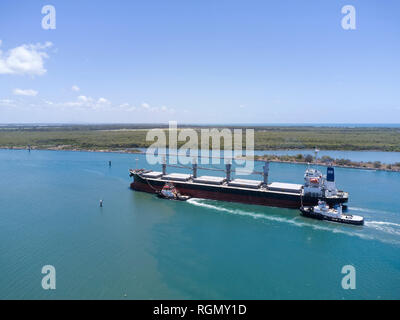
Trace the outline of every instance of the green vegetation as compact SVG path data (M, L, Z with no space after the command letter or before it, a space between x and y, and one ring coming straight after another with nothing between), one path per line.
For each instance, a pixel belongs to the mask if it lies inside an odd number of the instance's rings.
M147 147L153 143L145 140L147 130L151 128L167 128L166 125L154 124L150 125L71 125L49 126L0 126L0 148L25 148L29 145L35 148L79 149L100 150L105 149L116 150ZM321 127L304 126L292 127L288 126L248 127L230 126L231 129L240 128L244 129L249 128L255 128L255 149L259 150L280 149L313 149L316 145L319 149L342 150L365 150L400 151L400 128L371 128L367 127L359 128ZM179 128L189 127L198 130L207 126L193 126L186 125ZM245 143L245 135L243 131L243 140ZM179 142L179 146L185 142Z
M388 164L383 164L379 161L371 162L360 162L352 161L348 159L334 159L328 156L324 156L318 159L317 164L325 166L330 165L344 167L366 169L380 170L393 171L400 171L400 163ZM313 155L305 155L299 154L293 156L285 155L279 156L275 155L271 155L255 156L255 159L259 160L277 162L303 163L315 163Z

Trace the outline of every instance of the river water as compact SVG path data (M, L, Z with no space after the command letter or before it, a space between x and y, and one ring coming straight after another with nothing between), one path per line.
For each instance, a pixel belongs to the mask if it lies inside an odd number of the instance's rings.
M57 151L0 150L0 298L44 299L48 298L101 299L291 299L295 298L306 299L400 299L400 205L399 201L400 173L341 168L336 169L337 186L350 193L349 212L365 216L365 226L350 226L302 218L297 210L256 206L197 199L191 199L187 202L177 202L158 199L153 195L129 190L128 169L136 166L159 169L146 163L144 155ZM305 166L298 164L270 163L270 181L302 183ZM41 285L42 277L41 270L44 265L53 265L56 270L56 290L44 290ZM356 271L356 290L344 290L341 285L343 275L341 271L344 265L353 265ZM103 199L103 208L99 207L99 199Z

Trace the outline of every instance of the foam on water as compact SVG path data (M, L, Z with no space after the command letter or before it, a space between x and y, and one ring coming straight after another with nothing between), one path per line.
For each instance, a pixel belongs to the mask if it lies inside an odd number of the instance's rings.
M347 208L351 211L355 211L367 213L380 214L396 214L396 212L387 211L383 210L373 209L368 208L352 207Z
M240 209L229 209L217 204L217 201L194 198L187 200L188 203L196 206L210 209L225 213L250 217L254 219L260 219L290 224L299 227L307 227L318 230L358 237L367 240L377 240L383 242L400 245L400 241L393 239L387 239L368 234L365 233L366 228L357 226L340 225L334 222L324 221L316 221L313 223L304 222L303 219L307 219L298 216L291 219L272 215L262 214ZM393 226L400 227L400 225L395 223L380 221L371 221L365 223L365 226L388 234L400 236L400 231L387 226ZM353 228L351 232L345 228ZM206 202L215 202L215 205ZM356 229L360 229L361 230L352 231ZM321 225L326 223L326 226Z
M400 227L400 224L395 223L391 222L379 221L368 221L368 224L375 225L373 224L378 225L387 225L391 226Z
M367 221L366 220L365 225L376 230L389 234L400 236L400 224L390 222L380 221Z

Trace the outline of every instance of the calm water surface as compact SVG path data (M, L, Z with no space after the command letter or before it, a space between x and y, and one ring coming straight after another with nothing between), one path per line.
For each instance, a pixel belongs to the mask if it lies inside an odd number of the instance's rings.
M137 165L149 168L143 155L114 154L81 152L25 151L0 150L0 298L44 299L48 298L141 299L209 298L224 299L353 299L357 298L400 299L400 173L395 173L349 169L336 169L337 184L350 193L349 212L365 216L366 226L348 226L302 218L296 210L274 208L192 199L185 203L157 199L154 195L131 191L129 185L128 169ZM301 165L272 163L270 175L271 180L301 183L305 167ZM41 267L48 264L56 268L57 290L46 291L41 288ZM342 267L349 264L355 266L357 274L355 291L341 289ZM104 199L104 208L99 207L99 199ZM108 160L112 160L112 168L108 167Z

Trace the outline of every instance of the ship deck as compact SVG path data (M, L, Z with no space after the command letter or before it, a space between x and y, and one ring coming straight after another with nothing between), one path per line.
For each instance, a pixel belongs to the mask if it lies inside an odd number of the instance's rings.
M259 193L260 192L280 194L295 195L300 195L301 191L302 185L289 183L283 183L273 182L266 186L262 184L262 181L254 180L247 180L237 179L241 182L249 181L249 187L241 186L237 184L233 185L229 185L227 181L224 181L220 184L216 184L211 181L208 183L196 181L193 181L194 178L190 175L175 173L171 173L167 175L163 176L158 172L154 172L154 176L158 177L151 177L153 172L150 172L145 174L135 173L133 169L130 173L137 175L151 184L153 181L157 186L160 182L163 183L168 183L168 182L182 185L182 184L190 186L190 185L201 186L211 188L220 188L230 190L240 190ZM255 183L260 184L260 187L254 188ZM173 179L173 177L178 177L181 179ZM250 183L250 181L254 181L254 183ZM284 188L288 188L285 191Z

